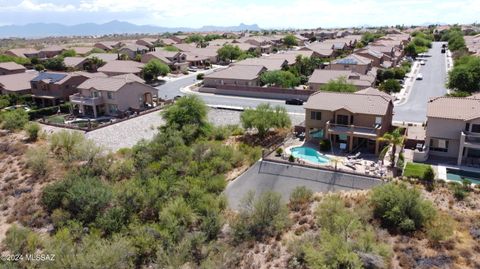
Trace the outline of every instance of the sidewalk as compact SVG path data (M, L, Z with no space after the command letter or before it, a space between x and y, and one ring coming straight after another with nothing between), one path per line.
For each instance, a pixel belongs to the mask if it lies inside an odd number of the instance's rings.
M403 87L399 93L393 94L393 96L397 99L394 101L394 105L400 105L404 103L408 100L409 97L417 76L420 70L420 62L418 61L414 61L414 62L409 73L406 74L406 79Z

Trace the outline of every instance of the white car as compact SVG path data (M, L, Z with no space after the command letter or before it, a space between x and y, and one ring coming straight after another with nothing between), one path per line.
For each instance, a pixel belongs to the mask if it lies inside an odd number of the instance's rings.
M427 63L423 60L421 60L420 63L420 65L425 65Z
M420 73L419 73L416 78L416 80L423 80L423 75Z

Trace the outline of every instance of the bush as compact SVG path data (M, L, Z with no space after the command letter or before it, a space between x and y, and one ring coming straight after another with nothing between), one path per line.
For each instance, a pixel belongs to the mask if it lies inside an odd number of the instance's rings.
M382 223L385 227L403 232L412 232L422 228L435 217L436 211L431 202L424 200L420 195L420 191L416 189L410 189L404 184L396 184L391 183L376 187L375 186L371 198L371 203L374 209L374 215L382 221Z
M57 155L61 159L68 163L74 160L78 159L80 149L85 142L85 139L82 133L74 131L62 131L54 133L50 137L50 147L51 151Z
M455 222L452 217L444 213L440 213L426 226L426 231L427 237L433 245L438 245L442 241L449 239L453 234Z
M233 232L235 239L239 242L252 238L259 239L271 236L275 236L282 232L289 224L288 214L288 210L285 205L281 203L281 195L270 191L262 193L256 200L254 192L249 192L242 202L241 208L239 213L232 225Z
M4 112L0 115L0 119L2 124L2 128L10 131L19 130L23 128L24 126L28 121L28 116L26 111L22 109L15 109L15 110Z
M386 92L391 93L391 92L396 93L401 91L402 87L398 80L394 79L389 79L380 84L379 89L382 91Z
M35 70L37 71L41 71L45 70L45 66L41 64L36 64L34 67Z
M331 149L331 143L329 139L324 139L320 141L320 150L323 151L330 151Z
M429 167L425 170L423 175L422 178L425 181L432 182L434 180L435 176L435 174L432 167L431 166L427 166Z
M245 129L249 129L254 128L257 130L259 136L263 138L271 128L287 128L291 126L291 121L289 116L285 108L280 106L272 107L268 103L259 105L254 109L247 109L241 113L240 118L242 124Z
M197 79L198 80L203 80L204 79L204 75L206 74L203 73L199 73L199 75L198 73L196 77Z
M277 156L281 156L283 153L283 149L280 147L276 149L276 152Z
M46 116L50 116L56 114L60 111L62 113L69 113L70 111L70 105L69 103L65 103L58 106L47 107L28 111L28 113L30 120L38 119L43 117Z
M24 128L28 135L28 139L31 141L35 141L37 140L40 129L39 123L31 122L27 124L26 125Z
M455 183L452 184L453 193L454 197L458 200L463 200L468 196L468 192L466 188L460 184L455 182Z
M304 186L299 186L301 187L296 187L291 194L290 197L289 205L292 210L297 211L301 209L304 205L309 203L310 202L313 195L313 192L309 189L308 189Z
M27 167L32 171L33 176L43 176L47 174L48 170L48 149L45 147L39 147L37 148L31 148L27 150L26 155L26 163Z
M14 255L27 254L34 254L41 245L40 237L34 232L27 228L25 228L15 225L14 225L8 229L6 233L5 238L2 242L10 252L10 253Z
M295 162L296 158L292 155L290 155L288 160L290 161L288 162Z

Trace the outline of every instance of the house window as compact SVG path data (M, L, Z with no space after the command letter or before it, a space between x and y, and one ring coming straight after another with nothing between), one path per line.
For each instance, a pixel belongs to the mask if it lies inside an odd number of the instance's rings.
M444 152L448 152L448 149L449 141L444 139L430 139L430 145L429 149L433 151Z
M465 127L465 131L468 132L470 131L470 124L468 123L466 123Z
M109 104L108 107L110 113L114 113L118 111L118 108L116 104Z
M93 91L92 93L92 97L97 98L95 97L100 97L101 96L100 92L97 91Z
M344 125L348 125L349 123L349 119L348 115L337 115L337 119L336 123L339 124Z
M471 132L476 133L480 133L480 124L472 124L471 131Z
M107 98L109 99L113 99L113 95L112 92L107 92Z
M376 118L375 116L375 126L380 126L382 123L382 117L377 116Z
M311 111L311 119L314 120L321 120L321 112L315 111Z

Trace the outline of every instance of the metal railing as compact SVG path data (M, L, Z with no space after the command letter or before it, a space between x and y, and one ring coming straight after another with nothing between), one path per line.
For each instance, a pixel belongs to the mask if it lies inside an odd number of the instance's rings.
M376 128L351 125L338 124L333 122L328 121L327 124L327 128L329 131L345 133L357 133L371 135L379 135L379 132L381 128L380 124L378 128Z
M95 97L85 96L78 93L77 93L75 94L74 94L69 97L71 102L78 103L80 103L88 105L95 105L99 104L103 102L103 97L101 96Z

